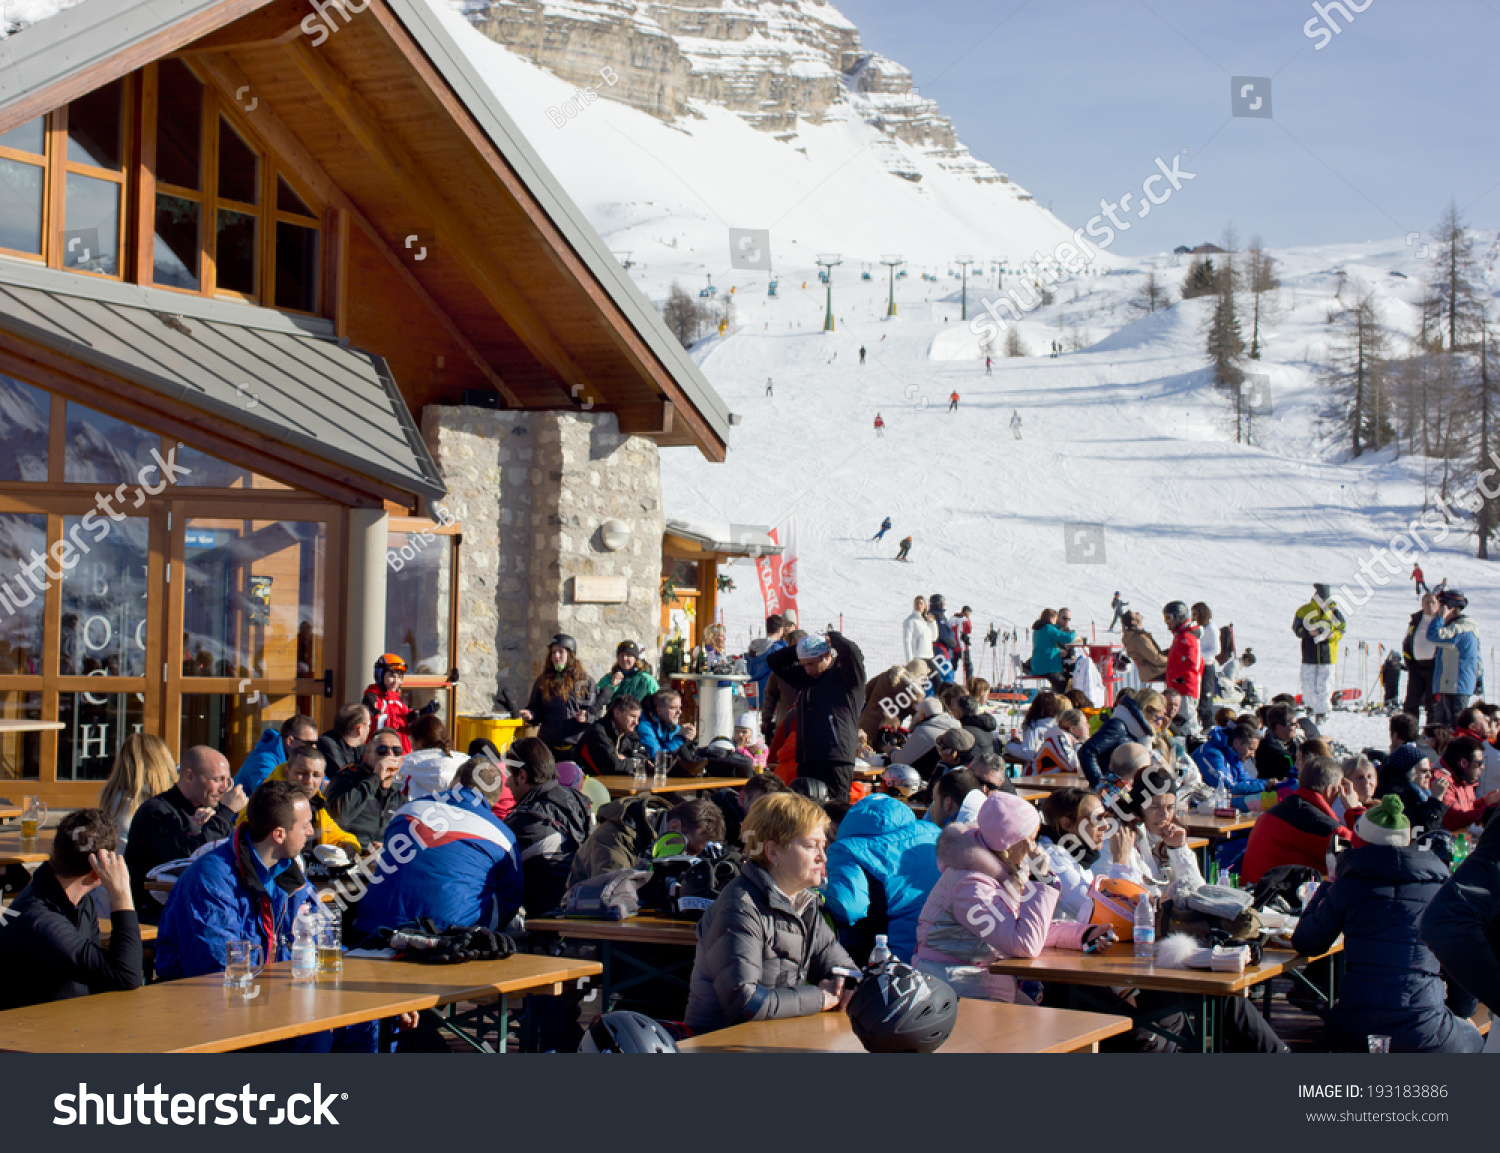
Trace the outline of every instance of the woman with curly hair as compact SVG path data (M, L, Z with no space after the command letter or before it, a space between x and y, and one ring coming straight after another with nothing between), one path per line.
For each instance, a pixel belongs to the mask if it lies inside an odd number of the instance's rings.
M578 659L576 640L567 634L558 634L549 642L546 664L534 683L527 706L520 714L522 720L539 725L539 738L555 753L565 753L578 742L593 719L592 713L597 693L596 687Z

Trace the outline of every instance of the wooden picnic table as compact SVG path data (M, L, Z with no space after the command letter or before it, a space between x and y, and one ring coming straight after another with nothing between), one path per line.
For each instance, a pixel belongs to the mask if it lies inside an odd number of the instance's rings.
M1064 788L1073 787L1092 791L1087 779L1084 775L1071 773L1050 773L1038 775L1024 775L1012 779L1017 788L1039 789L1050 793Z
M15 820L19 820L22 815L22 810L18 807L14 807L7 805L0 805L0 824Z
M142 923L138 925L140 938L143 944L155 942L158 936L159 929L157 925L152 925ZM97 920L102 944L107 945L112 932L112 922L110 918L100 916Z
M1018 786L1016 790L1017 795L1023 800L1033 803L1039 803L1051 795L1050 791L1020 787Z
M519 954L500 960L434 966L392 960L344 957L342 976L294 986L288 961L269 966L256 978L259 994L245 1001L227 999L220 973L161 983L128 992L114 992L0 1012L0 1051L48 1053L225 1052L421 1010L443 1008L462 1002L499 1002L499 1038L505 1037L508 994L561 992L562 983L598 974L601 966L589 961Z
M606 787L612 797L628 796L643 793L664 793L698 791L740 787L747 783L749 777L670 777L656 784L648 777L644 785L637 785L632 777L627 775L602 775L595 778Z
M53 832L43 829L35 838L23 838L17 830L6 830L0 833L0 867L12 865L34 865L46 861L50 854Z
M1049 948L1034 958L999 959L990 965L991 973L1065 985L1070 1006L1089 1003L1088 989L1143 989L1177 993L1195 1004L1199 1044L1206 1053L1220 1050L1223 998L1241 994L1276 977L1299 969L1317 958L1307 958L1288 950L1264 949L1261 965L1247 966L1243 972L1227 972L1158 966L1154 960L1134 957L1133 943L1123 942L1097 954Z
M685 1003L697 945L697 922L644 913L618 921L573 917L527 918L527 930L534 932L552 932L575 940L599 942L603 1004L610 1005L615 995L638 985L661 983L681 990Z
M1208 837L1212 841L1226 838L1237 832L1245 831L1253 828L1260 813L1238 813L1232 818L1220 817L1207 813L1179 812L1175 820L1191 835Z
M576 917L528 918L526 924L528 931L557 933L562 936L590 940L679 945L695 949L697 922L644 913L621 920L612 920Z
M1099 1041L1128 1031L1134 1026L1128 1017L960 998L957 1025L938 1053L1041 1053L1096 1052ZM739 1024L681 1042L678 1048L690 1053L761 1052L815 1052L864 1053L863 1046L854 1035L847 1014L831 1010L809 1016Z

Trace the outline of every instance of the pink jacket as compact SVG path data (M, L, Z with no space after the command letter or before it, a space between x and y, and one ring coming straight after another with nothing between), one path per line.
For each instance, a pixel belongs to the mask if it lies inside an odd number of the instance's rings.
M1022 891L996 854L981 841L976 825L949 824L936 843L940 876L919 917L917 960L949 965L971 965L985 968L994 959L1035 957L1047 946L1082 950L1086 925L1052 920L1060 895L1055 886L1032 883ZM993 976L987 991L994 1000L1014 1001L1016 984L1011 977Z

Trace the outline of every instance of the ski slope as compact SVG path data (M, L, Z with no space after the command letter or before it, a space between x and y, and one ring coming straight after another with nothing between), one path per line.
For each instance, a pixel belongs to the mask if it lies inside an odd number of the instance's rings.
M945 593L951 609L972 604L978 636L992 624L1025 637L1040 608L1069 606L1084 631L1103 634L1116 588L1164 643L1159 609L1167 600L1205 601L1261 659L1255 671L1263 689L1297 692L1299 652L1290 621L1317 581L1328 581L1350 619L1338 683L1370 690L1385 646L1398 645L1416 600L1402 563L1368 594L1357 579L1360 560L1393 539L1424 507L1424 471L1436 482L1438 464L1385 451L1352 461L1319 420L1328 396L1318 374L1330 338L1329 316L1371 286L1399 351L1414 331L1425 249L1399 239L1275 252L1283 284L1261 326L1262 359L1246 366L1270 379L1270 412L1255 418L1254 444L1236 443L1229 400L1210 385L1202 350L1208 301L1190 301L1141 318L1126 306L1149 267L1175 291L1187 258L1099 256L1094 273L1067 281L1018 325L1030 357L996 360L986 376L979 336L961 317L955 254L975 256L968 284L970 317L996 292L989 257L1017 264L1072 232L1014 185L980 184L944 172L911 150L920 184L892 177L877 154L895 144L852 114L779 141L710 104L674 125L600 98L557 127L548 116L574 89L481 36L440 0L432 0L523 131L652 301L662 302L674 281L694 292L710 282L734 302L733 327L694 346L695 360L741 420L722 466L682 449L661 454L668 517L797 527L801 622L812 628L842 620L876 669L900 659L899 625L915 594ZM1469 537L1456 530L1421 559L1430 582L1445 578L1468 592L1491 670L1499 596ZM768 296L768 273L730 268L728 227L769 227L778 295ZM730 567L738 587L720 599L735 644L747 641L763 611L751 568ZM1069 563L1067 525L1103 525L1101 563ZM813 258L828 251L844 257L832 276L836 331L822 332L825 296ZM910 275L896 282L897 317L887 319L884 253L904 255ZM897 540L915 535L910 564L894 561ZM1496 239L1481 237L1492 288ZM869 540L887 514L895 528L879 546ZM1020 441L1008 429L1012 411L1024 421ZM871 428L877 411L888 425L883 440ZM1240 298L1247 342L1249 297ZM1053 339L1070 351L1048 357Z

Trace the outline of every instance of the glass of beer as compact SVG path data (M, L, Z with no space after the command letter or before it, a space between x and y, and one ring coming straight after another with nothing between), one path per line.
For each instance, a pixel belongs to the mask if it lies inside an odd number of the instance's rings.
M325 913L317 933L318 977L339 976L342 972L342 924L338 914L330 915Z
M47 815L47 806L36 796L23 798L23 806L21 822L21 834L24 839L36 839L40 828L44 825Z

